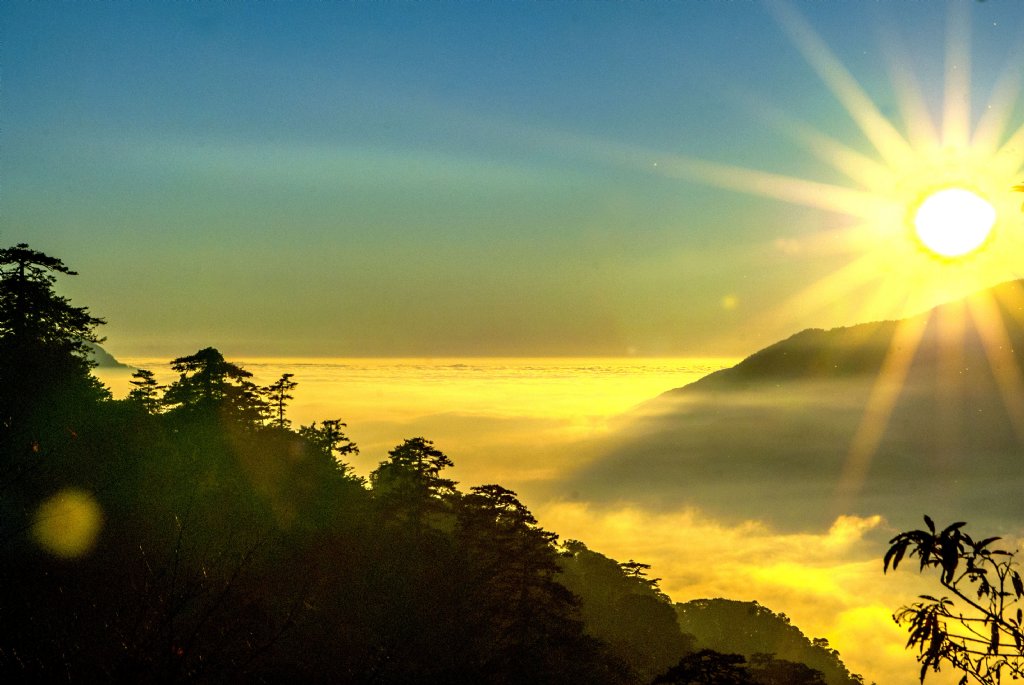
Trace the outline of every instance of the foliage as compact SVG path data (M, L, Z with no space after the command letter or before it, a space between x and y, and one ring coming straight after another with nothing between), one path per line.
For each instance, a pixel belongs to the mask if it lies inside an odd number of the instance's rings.
M753 654L749 660L749 672L754 683L758 685L826 685L825 677L821 672L801 663L777 659L771 654Z
M315 421L308 426L301 426L297 434L305 439L326 456L336 460L340 466L344 467L343 459L349 455L359 454L359 450L357 445L349 439L342 429L348 426L339 419L322 420L320 427Z
M282 429L290 427L290 422L285 416L285 408L288 400L294 399L290 392L297 386L296 382L291 380L295 374L285 372L278 380L264 389L269 401L269 405L272 415L272 425Z
M620 563L588 548L584 543L577 540L568 540L562 546L560 581L580 598L580 610L587 632L607 643L612 652L630 666L639 682L647 683L673 665L685 654L694 650L694 637L682 634L669 599L658 589L657 580L645 577L649 565L632 561Z
M704 649L684 657L674 666L653 681L654 685L664 684L669 685L751 685L751 681L745 667L745 660L743 656L735 654L723 654L712 650Z
M164 387L159 385L155 379L153 372L145 369L139 369L132 374L133 379L129 382L132 387L127 396L128 401L136 404L148 413L154 414L159 412L163 404L160 394Z
M94 330L105 321L91 315L86 308L73 306L67 299L55 293L56 274L71 276L77 275L60 260L32 249L25 243L0 250L0 385L5 391L0 398L0 439L15 440L23 445L39 443L39 426L50 421L61 421L69 425L78 421L80 409L105 396L105 390L91 375L90 344L101 341Z
M251 373L226 360L218 350L209 346L193 354L172 360L170 368L180 373L179 379L170 385L164 394L163 401L172 411L195 418L216 418L252 428L261 422L267 411L267 405L258 387L249 380Z
M741 655L720 653L708 648L684 656L679 662L652 681L654 685L827 685L822 673L803 664L777 659L771 654L754 654L749 661Z
M455 493L455 482L440 475L443 470L454 465L449 457L433 446L433 442L421 437L406 439L388 453L388 459L382 462L370 475L370 482L374 496L389 515L389 520L404 524L418 537L429 523L428 519L437 520L437 515L449 512L449 500Z
M31 249L27 244L22 243L0 251L0 339L14 338L21 344L61 346L83 359L89 353L88 343L102 342L93 331L105 321L89 314L86 308L72 306L66 298L56 295L53 290L56 279L53 274L76 275L61 260Z
M896 569L904 558L918 558L920 572L931 569L937 572L939 585L955 597L922 595L919 602L899 608L894 617L898 624L909 626L908 648L916 648L921 666L920 678L923 682L929 670L936 672L945 664L963 674L959 683L975 682L985 685L1001 682L1007 675L1014 680L1024 677L1024 631L1022 627L1022 603L1024 585L1015 560L1016 553L992 547L1000 538L992 537L976 540L963 531L966 522L955 522L939 531L930 517L924 516L927 529L903 532L893 538L884 557L883 570Z

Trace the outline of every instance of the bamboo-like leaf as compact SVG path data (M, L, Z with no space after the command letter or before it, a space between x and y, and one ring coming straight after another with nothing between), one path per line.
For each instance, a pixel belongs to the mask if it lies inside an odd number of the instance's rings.
M892 563L892 569L895 571L905 554L908 544L905 540L893 546L885 553L883 568L883 573L887 572L890 562Z
M974 544L973 545L974 551L979 551L983 549L993 542L997 541L1002 538L997 536L995 537L991 537Z
M959 562L959 549L954 539L943 539L941 546L941 563L943 570L943 576L942 580L943 584L952 582Z

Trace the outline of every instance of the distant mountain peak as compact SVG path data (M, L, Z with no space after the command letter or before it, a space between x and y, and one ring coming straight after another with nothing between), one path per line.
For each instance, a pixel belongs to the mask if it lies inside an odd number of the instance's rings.
M987 311L998 311L1008 339L1015 347L1024 349L1024 280L1015 280L1002 283L959 299L938 305L924 312L899 320L884 320L828 329L808 328L754 353L734 366L711 374L684 387L703 390L732 389L768 381L829 379L877 374L893 346L898 327L909 322L919 322L926 325L914 354L918 363L934 362L939 350L950 345L962 346L961 353L970 357L986 354L972 318L974 311L981 311L977 304L984 304ZM964 337L955 340L943 333L940 321L954 319L963 324ZM669 391L674 394L685 388Z
M89 345L90 349L90 358L98 367L105 368L131 368L131 367L119 361L98 344L93 343Z
M1024 522L1020 455L1024 452L1024 412L1020 411L1017 389L1024 385L1024 281L1012 281L898 321L882 321L826 330L808 329L757 352L736 365L644 403L595 449L599 453L562 484L566 492L582 492L592 501L643 502L655 507L692 506L728 521L756 518L780 527L805 530L830 525L838 514L881 515L892 521L916 520L924 510L997 527Z

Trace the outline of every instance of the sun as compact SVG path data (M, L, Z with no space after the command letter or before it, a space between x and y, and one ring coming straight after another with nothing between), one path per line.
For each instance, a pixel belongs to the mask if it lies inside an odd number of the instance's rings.
M899 322L848 452L836 492L838 511L853 501L864 482L910 368L929 325L949 343L941 351L939 382L949 402L955 402L963 370L959 354L967 335L978 336L996 379L1011 425L1024 445L1024 369L1014 352L1009 330L1024 323L1024 314L1013 312L986 289L1002 282L1019 281L1014 287L1024 294L1024 232L1019 191L1024 190L1024 123L1018 115L1022 92L1016 61L1010 60L980 112L972 112L970 45L972 4L948 3L944 83L925 92L906 63L892 62L892 90L899 113L894 117L884 112L790 1L767 3L779 25L859 131L860 139L842 140L758 101L758 114L834 171L833 180L825 181L679 155L665 155L608 144L602 148L624 164L639 165L656 173L809 208L826 217L821 230L810 236L766 236L765 249L770 245L791 263L820 256L834 261L838 266L787 299L760 313L751 325L767 328L805 324L814 315L824 326L893 319Z
M986 242L996 221L996 211L992 204L973 191L958 187L943 189L928 195L917 208L914 218L915 234L923 246L936 255L946 258L954 258L966 256L977 250Z
M792 3L781 0L769 4L781 28L859 130L859 139L841 140L757 100L758 115L831 169L832 179L824 181L679 155L638 154L629 149L622 162L640 161L657 173L822 211L822 228L811 236L765 236L792 263L819 255L837 262L838 267L764 314L766 326L803 323L818 310L837 325L858 321L905 318L1003 282L1020 279L1024 237L1018 185L1024 175L1024 124L1017 113L1022 94L1015 63L1009 63L980 112L973 112L970 79L970 7L960 2L948 7L945 81L936 93L922 91L907 64L894 64L892 88L898 110L896 117L885 114ZM849 256L844 264L835 259L840 253Z

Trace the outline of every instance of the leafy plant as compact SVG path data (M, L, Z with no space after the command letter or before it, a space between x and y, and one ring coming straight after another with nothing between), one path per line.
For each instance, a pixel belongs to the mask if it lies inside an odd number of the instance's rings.
M966 522L956 522L939 531L930 517L924 516L927 530L914 530L901 533L890 540L890 547L884 557L883 570L896 569L904 559L917 557L920 571L933 570L938 572L940 585L951 593L954 597L922 595L919 602L901 608L893 615L898 624L907 626L910 634L906 647L918 649L918 660L921 665L920 678L923 683L929 669L937 673L944 664L963 673L959 685L975 682L984 685L1000 683L1006 676L1015 680L1024 677L1024 634L1022 630L1024 586L1015 558L1018 553L992 547L1000 538L992 537L976 540L963 531Z

